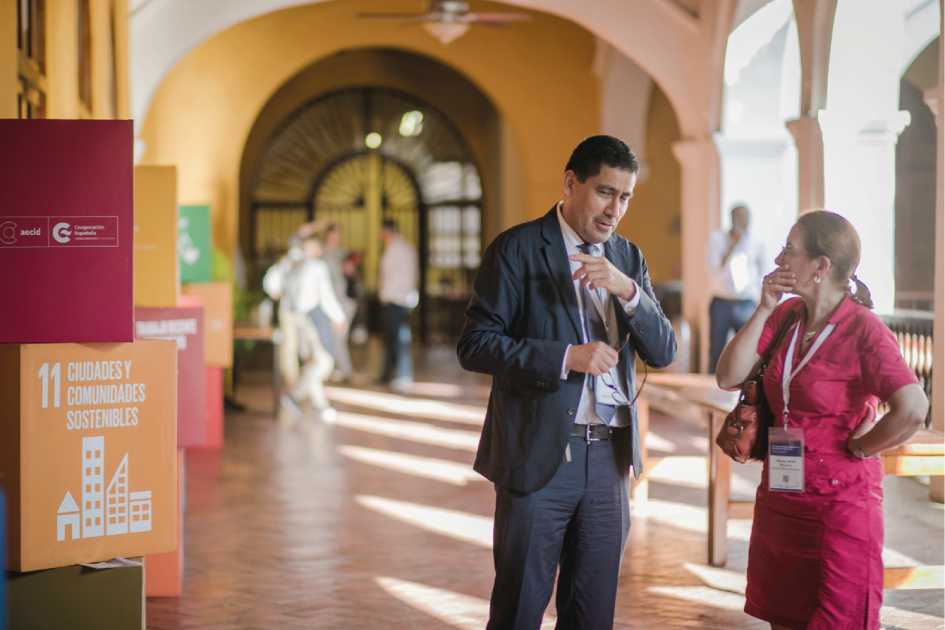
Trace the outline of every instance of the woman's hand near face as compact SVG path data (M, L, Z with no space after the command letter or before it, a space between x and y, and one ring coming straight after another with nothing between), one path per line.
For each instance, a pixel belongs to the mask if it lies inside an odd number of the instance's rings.
M788 293L792 292L796 281L796 275L789 270L789 265L783 265L764 278L761 295L759 302L758 309L764 311L772 312L781 299L783 293Z

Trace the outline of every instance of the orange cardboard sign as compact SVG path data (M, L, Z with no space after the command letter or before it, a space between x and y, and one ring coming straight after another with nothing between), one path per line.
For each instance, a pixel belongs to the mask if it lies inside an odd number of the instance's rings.
M221 367L232 367L233 355L233 294L232 285L227 283L182 284L182 293L199 295L203 298L205 322L205 360L207 365Z
M0 482L9 497L8 569L30 571L87 562L173 551L177 546L176 471L177 464L176 421L177 346L173 340L144 340L118 344L0 344L0 406L5 412L0 419Z
M178 227L177 184L176 166L136 166L134 170L134 302L137 307L175 307L180 292L177 249Z

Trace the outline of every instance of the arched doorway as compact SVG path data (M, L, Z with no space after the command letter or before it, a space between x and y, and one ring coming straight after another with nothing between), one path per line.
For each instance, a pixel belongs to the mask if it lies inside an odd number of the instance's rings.
M251 189L249 262L258 275L285 253L287 240L304 222L326 218L342 227L344 247L363 256L361 276L368 311L376 299L377 267L381 253L380 228L382 219L395 219L404 235L420 252L421 299L414 323L422 340L443 341L456 335L457 312L464 308L481 253L482 189L479 171L466 142L452 123L437 108L407 93L386 88L362 87L338 90L319 97L296 110L269 139L259 161Z

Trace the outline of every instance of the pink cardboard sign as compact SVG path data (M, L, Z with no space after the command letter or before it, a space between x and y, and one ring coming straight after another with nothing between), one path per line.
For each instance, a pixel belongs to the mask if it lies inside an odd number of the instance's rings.
M0 310L0 343L69 342L73 343L126 342L133 341L133 129L131 121L45 120L0 120L0 239L0 294L10 301L11 307Z
M169 339L177 342L178 357L177 390L177 447L204 446L207 441L206 386L204 355L204 323L203 308L135 308L135 330L137 339Z

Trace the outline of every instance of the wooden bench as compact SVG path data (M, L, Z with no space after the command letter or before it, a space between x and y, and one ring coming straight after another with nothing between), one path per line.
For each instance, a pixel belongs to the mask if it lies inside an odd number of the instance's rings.
M727 523L731 509L739 505L750 505L752 502L732 502L730 488L732 461L715 444L715 437L724 424L727 415L737 403L737 392L728 392L718 389L714 375L657 373L650 375L640 394L641 408L641 433L645 435L648 425L648 409L652 407L668 415L690 422L706 431L708 442L708 563L719 568L727 563ZM881 454L885 474L902 476L941 475L945 472L945 435L922 428L906 444ZM739 510L739 516L748 517L747 510ZM641 476L643 492L646 490L645 477Z

